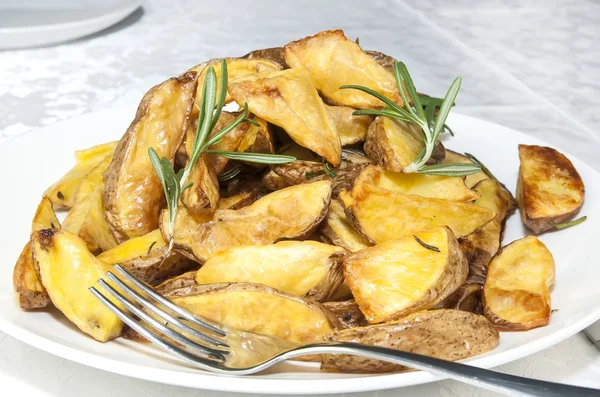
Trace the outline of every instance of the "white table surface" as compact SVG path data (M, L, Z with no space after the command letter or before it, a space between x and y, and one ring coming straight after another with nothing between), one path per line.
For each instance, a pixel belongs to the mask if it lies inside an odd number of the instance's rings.
M292 3L277 0L245 1L152 0L121 24L91 37L55 47L0 52L0 143L32 129L91 112L137 102L149 87L196 64L213 57L241 55L253 49L280 45L324 29L343 28L349 37L359 37L363 47L389 53L407 64L420 91L441 96L456 75L464 77L456 111L500 123L539 137L578 156L600 170L600 136L598 130L600 117L600 3L592 1L547 0L523 1L395 1L391 0L347 1L305 0ZM132 379L79 365L37 350L0 333L0 396L111 396L150 397L233 396L229 394L174 387ZM500 371L547 380L600 387L600 354L581 333L561 343L529 357L500 367ZM450 380L406 389L355 394L359 396L492 396L497 395Z

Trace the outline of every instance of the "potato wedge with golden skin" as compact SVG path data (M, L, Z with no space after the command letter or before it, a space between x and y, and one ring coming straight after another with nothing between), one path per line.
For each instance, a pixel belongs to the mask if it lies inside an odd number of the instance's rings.
M330 30L321 32L313 36L289 43L283 48L287 64L293 68L301 68L307 71L319 91L332 103L360 109L370 109L383 107L383 103L374 97L358 90L350 89L339 89L344 85L361 85L372 89L402 105L402 100L398 91L394 76L371 57L362 50L359 45L345 37L344 32L340 30Z
M330 199L331 189L331 181L319 181L313 183L294 186L271 193L261 198L249 206L236 210L216 210L213 215L201 218L195 218L183 207L179 208L174 227L174 238L175 246L193 255L200 262L204 262L217 253L224 250L245 245L270 244L285 239L301 239L311 234L325 216ZM168 223L168 215L165 210L162 215L161 230L165 237L165 228Z
M258 126L252 125L249 126L240 143L236 150L242 152L262 153L271 154L275 153L275 147L273 126L263 119L255 115L252 115L251 119L258 123ZM259 168L265 165L254 163L248 163L248 164Z
M193 184L181 194L181 201L186 208L193 214L199 216L213 213L217 207L220 196L220 192L218 178L214 167L211 163L207 155L202 155L198 160L192 169L187 180Z
M180 290L184 288L189 288L198 285L195 280L197 270L192 270L182 274L168 279L164 281L158 285L154 288L156 292L164 296L174 290Z
M342 146L351 145L365 141L369 127L373 120L373 117L365 115L353 115L355 109L347 106L332 106L326 105L326 109L332 118L339 134Z
M220 283L216 284L199 285L169 292L165 296L178 305L209 320L243 331L275 336L290 342L305 343L317 340L323 335L330 333L339 327L336 317L321 305L312 299L303 298L282 292L261 284L241 283Z
M197 85L196 73L190 72L176 78L172 78L154 87L145 95L140 104L135 118L118 145L112 162L107 172L104 200L104 205L108 221L118 242L147 234L158 227L159 212L164 203L164 195L163 188L148 156L148 148L153 147L160 158L165 157L173 161L178 148L182 141L191 121L190 116Z
M524 224L536 233L540 233L553 228L554 224L564 222L577 213L583 204L585 191L585 186L579 174L569 159L553 148L531 145L519 145L520 166L517 193L521 211L521 217Z
M229 197L220 199L217 205L217 209L224 209L237 210L252 204L259 198L258 194L260 189L256 189L250 192L242 193Z
M381 323L404 317L415 312L433 307L453 293L466 279L468 272L468 265L451 230L447 227L441 227L425 232L421 232L364 249L348 256L344 262L344 278L348 284L356 301L369 323ZM425 247L418 239L430 246Z
M377 161L384 169L392 171L401 172L408 166L413 163L419 154L425 147L424 141L419 127L415 124L391 119L387 117L377 117L371 124L368 130L364 150L367 155Z
M258 245L238 247L223 251L209 258L197 272L196 279L197 284L208 284L230 282L245 282L262 284L290 294L310 297L318 301L325 301L333 295L343 280L342 263L346 251L342 248L314 241L283 241L270 245Z
M40 308L45 307L51 303L50 299L40 280L34 265L30 242L28 242L23 249L15 265L13 272L13 286L16 294L19 307L25 310ZM60 223L53 210L53 202L45 195L38 206L32 222L32 231L51 228L60 228Z
M510 331L526 330L547 325L551 314L551 301L549 288L554 283L555 275L555 263L552 255L545 245L534 236L527 236L504 247L491 261L483 291L483 306L485 316L499 329Z
M61 210L70 209L73 205L75 196L84 177L90 172L107 156L113 154L118 142L109 142L109 143L98 145L75 152L77 163L58 181L47 189L44 194L51 200L55 209Z
M364 327L341 330L331 335L324 336L325 341L332 342L338 341L359 343L390 348L451 361L458 360L482 354L496 347L499 342L499 335L488 320L483 316L463 311L442 309L418 312L395 322ZM377 373L403 371L411 370L407 367L382 361L347 355L323 355L321 369L335 369L343 372L366 373Z
M295 142L322 156L335 166L339 165L341 158L341 142L332 119L306 71L299 69L289 69L281 71L262 72L232 81L229 86L229 91L237 103L241 105L247 103L251 112L271 123L284 129Z
M93 296L88 289L95 284L97 280L104 277L107 271L111 270L112 266L96 258L89 251L84 241L75 235L60 229L43 229L32 234L31 244L35 265L40 275L41 281L48 293L55 307L59 310L82 331L100 342L104 342L120 336L123 326L122 321Z
M492 220L497 214L493 211L473 203L467 203L424 197L397 192L393 192L379 187L363 184L355 184L351 192L342 192L339 196L345 208L347 216L357 231L365 237L372 243L379 243L405 235L411 235L417 232L445 225L449 226L457 237L463 237L482 227Z
M336 301L323 303L323 306L336 316L342 329L361 327L369 325L359 307L357 303L353 300L348 300L346 301Z
M384 170L381 166L375 165L370 165L362 171L355 181L356 184L368 184L386 189L390 191L394 191L426 197L450 200L452 201L469 202L477 199L482 196L476 191L467 188L462 177L434 176L415 173L401 173Z
M349 251L354 252L358 251L371 245L362 235L358 233L347 219L342 203L338 200L331 200L331 202L326 216L321 226L321 233L333 244L342 247Z
M482 314L483 312L481 300L483 286L481 284L466 282L457 289L457 290L441 302L431 308L434 309L447 309L460 310L470 312L477 314Z
M445 149L445 157L442 163L447 164L458 163L475 164L472 160L465 156L461 154L448 149ZM465 177L465 183L467 187L472 188L479 182L486 179L489 179L489 176L483 171L479 171L478 173L469 175Z
M65 217L62 228L67 231L77 235L85 241L90 251L94 253L111 249L117 246L118 244L106 219L103 203L103 198L105 190L105 180L104 175L108 168L112 160L112 155L109 155L84 178L75 197L74 204Z
M276 63L280 65L282 69L288 69L289 67L285 60L284 51L283 47L274 47L270 48L262 49L252 51L245 55L240 58L247 59L263 59L271 61Z
M169 278L177 276L190 269L197 269L200 265L184 256L178 252L173 252L165 259L167 251L167 245L162 236L161 231L157 229L145 235L130 239L122 243L110 250L102 252L97 258L111 265L119 264L137 278L149 284L155 285Z

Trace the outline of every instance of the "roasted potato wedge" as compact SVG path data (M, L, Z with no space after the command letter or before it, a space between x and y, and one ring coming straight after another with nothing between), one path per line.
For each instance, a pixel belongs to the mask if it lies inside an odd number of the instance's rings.
M265 59L276 63L280 65L283 70L289 68L285 60L284 52L283 47L274 47L270 48L257 50L252 51L245 55L240 58L247 59Z
M554 282L555 276L555 263L552 255L545 245L534 236L527 236L504 247L491 261L483 291L483 306L485 316L498 328L509 331L526 330L547 325L551 314L551 302L549 289Z
M473 161L467 157L459 153L446 149L445 152L445 157L443 163L447 164L458 163L462 163L473 164ZM469 175L465 177L465 183L467 187L472 188L479 182L486 179L489 179L489 176L483 171L479 171L478 173Z
M519 145L520 169L517 190L517 194L520 206L522 220L525 225L536 233L540 233L553 228L555 223L562 223L577 213L583 204L585 189L584 184L579 174L569 159L553 148L531 145Z
M62 228L67 231L77 235L85 241L89 249L92 253L96 253L108 250L117 246L118 244L106 219L103 203L103 198L105 190L105 182L104 175L108 168L112 160L112 155L109 155L83 179L75 197L74 204L67 214L63 222Z
M252 120L259 124L258 126L252 125L249 126L247 131L244 135L237 149L240 152L265 153L275 153L275 146L273 128L267 121L257 116L253 115ZM254 163L247 163L250 165L257 167L262 167L265 165Z
M363 184L355 184L351 192L342 192L339 197L344 205L347 215L356 229L372 243L380 243L404 235L411 235L417 232L445 225L449 226L457 237L463 237L482 227L492 220L497 215L494 211L472 203L467 203L424 197L391 191L375 186Z
M247 283L222 283L216 284L198 285L194 287L171 291L165 296L176 304L209 320L243 331L275 336L290 342L305 343L317 340L323 335L330 333L339 327L336 317L321 305L312 300L284 293L264 285Z
M303 69L288 69L281 71L268 71L255 74L232 81L229 87L229 92L238 104L248 103L250 111L267 121L283 128L294 141L322 156L335 166L339 165L341 158L341 143L334 122L314 87L308 74Z
M326 109L332 118L341 141L342 146L357 144L366 140L367 132L372 121L373 121L373 117L364 115L353 115L355 109L345 106L332 106L326 105Z
M372 89L402 105L402 100L399 94L394 76L363 51L355 42L346 38L343 31L339 30L321 32L313 36L289 43L284 48L285 59L288 65L293 68L300 68L307 71L318 90L332 103L362 109L383 108L383 103L374 97L355 89L339 89L344 85L360 85Z
M321 233L333 244L342 247L349 251L353 252L358 251L369 246L371 244L362 235L357 232L347 218L342 203L338 200L331 200L327 214L321 226Z
M75 154L77 161L76 165L72 168L58 181L47 189L44 194L51 200L55 209L59 210L70 209L73 205L76 194L85 176L101 162L106 157L113 154L117 145L116 141L94 146L90 148L77 151Z
M188 179L192 186L184 191L181 196L181 201L186 208L193 214L199 216L213 213L217 207L220 199L220 193L218 177L215 168L211 163L208 155L202 155L194 165L189 175Z
M217 206L218 209L224 209L237 210L252 204L258 199L259 189L255 189L255 190L225 198L221 198L218 203Z
M13 286L16 294L19 307L25 310L40 308L45 307L51 303L50 299L40 280L34 265L31 248L31 244L28 242L23 249L15 265L13 273ZM53 202L45 195L38 206L32 222L32 233L42 229L55 228L60 228L60 223L53 210Z
M402 173L387 171L380 166L374 165L370 165L363 170L355 180L355 184L368 184L383 188L388 190L426 197L442 199L454 201L469 202L477 199L482 196L477 192L466 187L464 180L460 177L436 176L414 173Z
M111 266L95 257L88 250L85 242L75 235L64 230L58 229L43 229L32 234L31 244L35 266L39 273L42 283L56 308L61 312L82 331L97 340L103 342L116 338L120 335L123 327L122 321L93 296L88 289L95 284L97 280L104 277L107 271L111 270Z
M481 299L483 285L480 284L467 282L462 285L453 293L432 308L433 309L448 309L461 310L478 314L483 314Z
M115 154L106 175L104 202L107 218L115 236L119 242L148 233L158 227L159 212L164 202L164 194L162 185L149 159L148 152L149 147L154 148L159 156L173 160L190 124L190 117L197 85L197 78L193 71L176 78L172 78L154 87L145 95L140 104L135 118L116 148Z
M196 283L201 284L207 284L229 282L245 282L263 284L281 291L300 296L308 296L318 301L325 301L333 295L343 280L342 267L342 260L347 252L342 248L314 241L282 241L271 245L258 245L238 247L227 250L210 257L198 271L196 277Z
M377 161L384 169L392 171L401 172L416 159L419 154L425 147L421 131L416 124L391 119L387 117L377 117L371 124L368 130L364 149L366 154Z
M348 301L327 302L323 303L323 306L336 316L342 329L353 328L369 325L368 321L366 320L357 303L353 300L346 300Z
M348 284L356 301L369 323L380 323L404 317L412 313L433 307L448 297L465 282L468 272L468 265L451 230L446 226L438 228L382 243L351 254L344 260L344 278Z
M170 278L164 281L155 287L155 291L164 296L174 290L180 290L185 288L189 288L198 285L195 280L197 270L193 270L184 273L180 275ZM182 291L178 292L182 294Z
M341 330L323 338L327 341L352 342L385 347L452 361L458 360L482 354L496 347L499 342L499 335L488 320L483 316L463 311L443 309L419 312L406 317L395 322L364 327ZM386 362L354 356L335 354L323 355L321 369L334 369L344 372L380 373L385 372L406 371L410 368Z
M269 244L286 239L307 237L325 217L330 200L331 188L331 181L319 181L312 183L294 186L274 192L263 197L251 205L238 210L216 210L212 216L196 220L183 206L179 208L174 230L175 246L193 255L201 263L218 252L232 248L246 245ZM161 229L165 235L164 229L168 222L168 215L165 210L162 217Z

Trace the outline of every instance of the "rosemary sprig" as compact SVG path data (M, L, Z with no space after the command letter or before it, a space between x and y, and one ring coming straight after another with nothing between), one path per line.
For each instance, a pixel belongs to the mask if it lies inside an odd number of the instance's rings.
M586 220L588 216L583 216L579 218L568 222L558 223L553 223L553 226L557 229L562 230L560 229L565 229L580 224Z
M186 183L191 171L202 155L207 154L218 155L229 159L268 164L280 164L292 162L296 160L294 156L236 152L208 149L213 145L219 143L223 137L244 122L252 122L248 117L248 106L244 103L244 108L240 115L230 124L214 135L209 138L210 132L215 128L223 109L226 98L228 83L227 63L222 59L221 66L222 73L220 83L221 88L219 98L216 97L217 85L216 73L213 67L209 65L203 84L197 129L188 163L185 168L176 173L170 160L166 158L160 158L154 148L149 148L148 153L152 164L162 185L166 199L169 216L168 232L169 236L169 245L166 258L174 246L173 234L178 204L182 193L194 183Z
M224 172L218 177L218 181L221 183L225 182L234 178L241 172L241 167L238 165L236 165L230 169L229 170Z
M484 164L477 158L473 155L469 153L465 152L464 155L474 162L480 166L482 171L489 177L494 180L498 182L498 180Z
M357 115L366 115L383 116L398 120L415 123L421 128L425 145L424 149L404 171L408 173L420 173L432 175L463 176L479 172L480 168L477 164L467 167L455 164L446 164L434 166L427 166L426 164L434 152L435 144L446 125L446 120L457 96L462 80L459 76L455 79L441 103L436 118L434 112L436 105L434 100L428 97L426 101L427 114L421 101L423 97L418 94L411 77L404 63L396 61L394 65L394 73L398 90L405 106L401 106L383 95L369 88L356 85L341 86L340 89L356 89L364 92L382 101L385 106L380 110L358 110L353 113Z
M415 235L413 235L414 239L422 246L426 249L436 252L440 252L440 250L439 248L428 244L424 242L418 237Z

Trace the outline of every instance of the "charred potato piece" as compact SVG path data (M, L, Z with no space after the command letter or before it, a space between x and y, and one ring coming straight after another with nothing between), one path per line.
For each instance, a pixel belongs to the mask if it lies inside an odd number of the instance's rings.
M351 145L365 141L369 127L374 118L366 115L353 115L355 109L345 106L332 106L326 105L326 109L331 116L338 132L342 146Z
M445 157L443 161L444 164L462 163L471 164L475 163L467 157L459 153L446 149L445 152ZM465 179L465 183L467 187L472 188L479 182L486 179L489 179L489 176L483 171L479 171L478 173L466 176Z
M362 171L355 181L356 184L368 184L386 189L390 191L394 191L426 197L442 199L454 201L469 202L478 199L481 195L477 192L466 187L463 179L459 177L437 176L433 176L415 173L399 173L385 170L380 166L370 165Z
M63 222L63 229L77 235L85 241L89 250L93 253L108 250L117 246L118 244L106 219L103 203L103 198L105 190L105 184L104 175L113 159L110 154L83 179L75 197L74 204L67 214Z
M283 70L289 68L285 60L284 52L283 47L272 47L274 48L261 49L252 51L245 55L240 58L247 59L265 59L276 63L280 65Z
M232 81L229 87L229 91L237 103L241 105L247 103L251 112L273 124L282 127L294 141L322 156L335 166L339 165L341 158L341 143L333 121L318 93L314 87L308 74L303 69L288 69L281 71L268 71L255 74Z
M547 325L551 314L550 286L554 283L555 275L555 263L552 255L545 245L534 236L528 236L510 244L502 249L491 261L483 291L483 306L486 317L498 328L509 331L526 330Z
M174 230L175 245L193 255L201 263L218 252L228 249L245 245L270 244L280 240L306 237L315 229L325 216L330 199L331 189L331 181L320 181L312 183L294 186L274 192L263 197L251 205L238 210L216 210L212 216L196 220L183 206L179 208ZM164 238L164 229L168 223L168 215L165 210L162 219L161 228Z
M355 89L339 89L344 85L360 85L372 89L402 105L402 100L399 94L394 76L360 48L354 41L348 39L341 30L321 32L313 36L289 43L284 48L285 59L291 68L301 68L307 71L319 91L332 103L360 109L370 109L383 107L383 103L374 97Z
M349 217L356 229L372 243L380 243L404 235L410 235L420 231L446 225L450 227L457 237L463 237L482 227L492 220L497 215L494 211L472 203L466 203L418 196L397 192L393 192L372 185L356 184L350 192L343 192L339 194Z
M324 338L328 342L352 342L384 347L428 356L446 360L454 361L482 354L496 347L499 342L499 334L485 317L464 311L442 309L416 313L395 322L365 327L341 330ZM378 373L410 370L406 367L386 362L354 356L335 354L323 355L321 369L334 369L344 372L367 373Z
M332 332L339 327L336 317L315 301L284 293L264 285L247 283L222 283L216 284L198 285L194 287L171 291L165 296L181 307L207 319L243 331L274 336L292 342L305 343L317 340L321 336Z
M44 194L52 201L54 208L59 210L70 209L73 205L76 194L85 176L90 172L106 157L113 154L117 145L116 141L77 151L75 154L77 161L76 165L72 168L58 181L47 189Z
M342 248L313 241L283 241L272 245L258 245L233 248L219 253L210 257L197 273L195 281L199 284L207 284L229 282L245 282L263 284L281 291L300 296L308 296L318 301L325 301L333 295L343 280L342 263L346 251Z
M104 342L118 337L121 333L123 326L122 321L93 296L88 289L95 284L97 280L104 277L107 271L112 270L111 266L95 257L88 250L85 242L75 235L60 229L43 229L32 234L31 243L35 266L38 271L43 285L47 291L55 307L59 310L82 331L100 342Z
M149 284L155 285L171 277L177 276L190 269L198 268L198 264L177 252L172 252L166 258L168 247L162 236L161 232L158 229L143 236L133 238L124 242L112 249L101 253L97 258L111 265L119 264L137 278Z
M342 329L353 328L369 325L359 307L357 303L353 300L346 300L348 301L328 302L323 303L323 306L336 316Z
M178 148L182 141L191 121L190 116L196 91L197 80L194 72L184 74L178 78L172 78L150 90L144 97L138 108L136 116L118 145L106 175L104 205L108 221L116 237L119 242L146 234L158 227L159 212L164 203L164 194L162 185L149 159L148 151L151 147L155 149L159 157L164 157L173 161Z
M519 145L520 168L518 181L517 194L520 206L522 220L525 225L536 233L540 233L553 228L555 223L562 223L577 213L583 204L585 188L581 177L569 159L553 148L531 145Z
M353 252L358 251L369 246L369 242L364 237L358 233L347 219L343 206L339 200L332 200L329 207L326 217L322 224L321 229L322 234L333 244L344 248L349 251Z
M470 312L477 314L483 314L481 301L482 289L482 285L480 284L467 282L462 285L453 293L441 302L431 308L433 309L447 309L460 310Z
M220 199L217 205L217 209L226 209L235 210L240 209L249 205L255 202L258 198L259 188L249 192L243 193L229 197Z
M51 303L50 299L40 280L34 265L31 248L31 244L28 242L23 249L15 265L13 273L13 286L16 294L19 307L25 310L40 308L45 307ZM53 203L48 197L44 196L38 206L32 222L32 232L43 229L56 228L60 228L60 224L53 210Z
M401 172L414 161L425 146L420 129L416 124L391 119L387 117L377 117L371 124L368 130L364 149L366 154L377 161L384 169L392 171Z
M348 256L344 263L344 278L348 284L356 301L369 323L380 323L404 317L412 313L433 307L453 293L466 279L468 272L468 265L451 230L446 226L402 238L385 242L376 246L363 249Z

